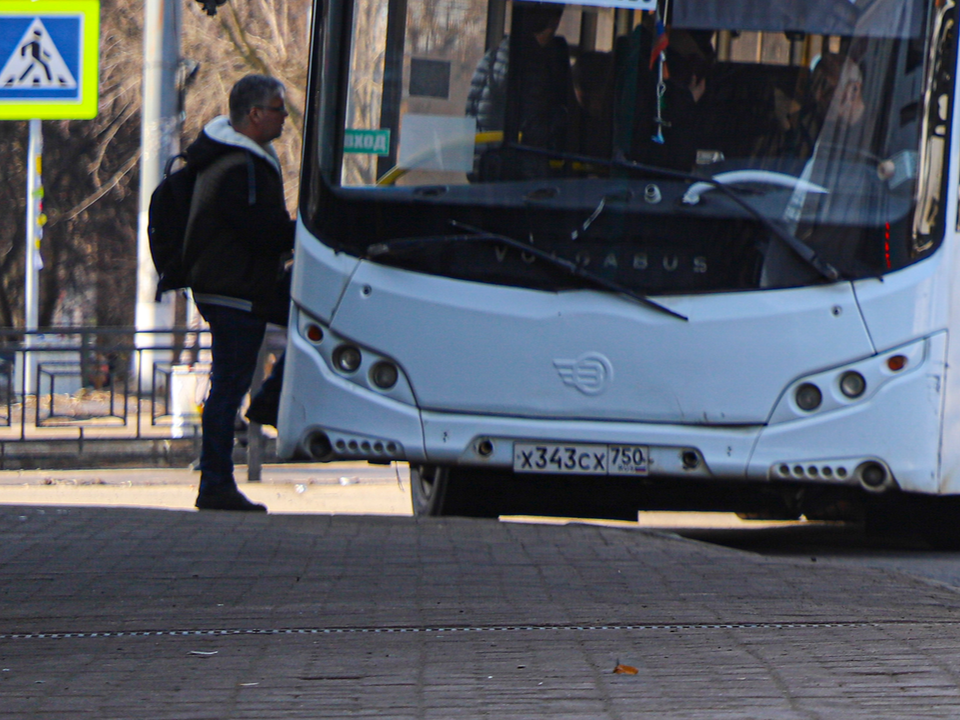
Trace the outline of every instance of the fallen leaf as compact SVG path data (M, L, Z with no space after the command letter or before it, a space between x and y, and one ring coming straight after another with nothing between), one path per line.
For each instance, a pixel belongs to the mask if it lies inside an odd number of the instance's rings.
M622 674L635 675L639 672L637 668L632 666L622 664L618 664L615 668L613 672L616 674Z

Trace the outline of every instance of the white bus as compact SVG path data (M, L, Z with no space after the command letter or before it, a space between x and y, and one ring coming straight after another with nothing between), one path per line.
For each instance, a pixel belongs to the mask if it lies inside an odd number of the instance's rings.
M960 313L956 94L956 0L642 0L598 0L562 5L499 0L325 0L315 10L290 330L279 424L279 454L321 460L407 461L411 467L414 512L421 515L555 514L635 519L639 508L728 510L759 517L858 518L873 502L917 516L949 543L953 503L960 495L960 344L949 337Z

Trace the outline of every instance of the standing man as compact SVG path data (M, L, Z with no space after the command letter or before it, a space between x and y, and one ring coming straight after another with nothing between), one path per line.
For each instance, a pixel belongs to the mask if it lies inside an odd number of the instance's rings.
M188 164L198 171L184 249L184 261L196 306L210 327L212 338L211 386L202 414L201 477L196 505L197 509L266 512L266 508L247 499L237 488L233 473L234 426L239 407L251 384L267 322L258 308L270 305L276 296L284 258L293 249L294 225L286 209L280 163L271 143L282 134L286 112L283 84L275 79L261 75L248 75L234 84L229 97L229 116L213 119L187 151Z

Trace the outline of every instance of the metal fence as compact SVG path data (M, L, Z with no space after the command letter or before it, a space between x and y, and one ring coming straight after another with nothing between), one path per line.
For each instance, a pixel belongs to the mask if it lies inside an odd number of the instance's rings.
M128 328L51 327L33 332L0 328L0 469L43 467L127 465L182 465L199 455L200 419L209 380L209 330L181 327L144 331ZM270 331L261 354L263 372L267 371L271 357L282 352L284 333ZM240 440L253 442L255 451L270 454L270 437L247 437L241 426Z

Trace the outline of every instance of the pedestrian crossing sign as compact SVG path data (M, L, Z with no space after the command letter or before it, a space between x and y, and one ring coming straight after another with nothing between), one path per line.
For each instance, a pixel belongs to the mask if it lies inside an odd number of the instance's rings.
M99 0L0 0L0 120L55 119L88 119L96 117L98 102Z

